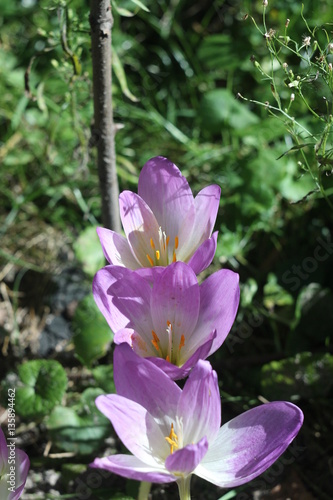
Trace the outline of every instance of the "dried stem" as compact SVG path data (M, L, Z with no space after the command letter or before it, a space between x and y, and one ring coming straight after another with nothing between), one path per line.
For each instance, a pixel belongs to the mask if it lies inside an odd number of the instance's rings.
M119 191L116 167L112 102L111 37L111 31L113 23L110 0L90 0L90 17L93 75L94 109L94 124L93 139L98 151L98 170L102 202L102 222L104 226L117 232L121 231L118 200Z

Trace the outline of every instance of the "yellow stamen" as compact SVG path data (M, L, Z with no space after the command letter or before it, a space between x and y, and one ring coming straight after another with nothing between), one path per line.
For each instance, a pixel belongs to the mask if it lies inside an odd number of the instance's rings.
M178 248L179 240L177 235L175 238L175 249L177 249Z
M156 253L156 259L159 260L160 258L160 251L156 250L155 255Z
M176 262L176 254L174 250L173 255L173 262Z
M171 430L169 436L165 437L165 439L168 443L170 446L170 453L172 454L174 450L174 448L178 448L178 437L174 431L174 427L172 422L171 426Z
M154 248L155 250L155 245L153 240L154 239L150 238L150 244L153 250Z
M169 235L166 239L166 246L168 246L170 238L170 237Z
M169 328L170 326L172 330L172 325L170 321L167 321L167 325Z
M147 254L146 256L149 262L152 267L154 266L154 263L151 257Z
M183 334L182 333L181 338L179 345L179 352L183 346L184 348L185 342L185 338Z
M153 339L151 341L153 345L158 352L160 351L160 347L159 346L160 340L156 333L152 330L152 335Z
M170 362L170 358L168 354L166 357L166 361L169 362Z

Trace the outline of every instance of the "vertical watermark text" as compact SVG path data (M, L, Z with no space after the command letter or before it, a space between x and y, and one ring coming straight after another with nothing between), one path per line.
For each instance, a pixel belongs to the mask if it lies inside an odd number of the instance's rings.
M15 406L15 389L9 388L8 391L8 399L7 403L8 411L8 437L7 441L8 453L8 468L7 477L8 491L14 492L16 488L16 429Z

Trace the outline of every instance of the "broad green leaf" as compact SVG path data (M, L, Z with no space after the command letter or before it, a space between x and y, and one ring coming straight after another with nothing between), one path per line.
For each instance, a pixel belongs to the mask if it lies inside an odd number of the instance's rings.
M203 127L212 132L219 133L224 128L241 129L257 123L259 122L259 118L244 105L235 99L235 96L227 89L215 89L204 94L199 111Z
M97 450L106 436L110 433L110 425L109 421L97 408L95 404L96 397L104 393L100 388L88 388L82 393L80 401L75 407L68 408L59 406L55 408L46 423L51 438L58 448L70 452L74 452L80 454L90 454Z
M73 339L76 355L83 364L90 367L95 361L105 355L108 347L113 338L113 335L110 328L106 322L102 314L95 303L92 294L89 294L81 301L76 310L73 320L73 330L74 332Z
M92 370L92 374L98 385L98 387L102 388L108 394L116 392L115 387L113 376L113 365L99 365Z
M74 249L76 257L83 265L83 270L90 276L94 276L95 273L105 265L105 260L102 249L96 230L96 226L89 226L81 232L74 244Z
M67 386L67 375L60 363L54 360L33 360L20 365L18 371L22 386L17 387L16 394L16 408L18 413L25 418L39 418L48 414L61 401Z

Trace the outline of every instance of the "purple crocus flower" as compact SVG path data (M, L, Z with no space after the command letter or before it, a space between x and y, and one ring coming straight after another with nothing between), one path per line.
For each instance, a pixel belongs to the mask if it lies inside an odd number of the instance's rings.
M176 262L165 268L156 278L152 286L135 271L116 266L107 266L96 273L93 284L93 292L96 303L106 319L115 335L114 340L116 344L127 342L136 353L143 357L147 357L161 368L173 379L184 378L199 359L204 359L220 347L230 330L235 318L239 302L239 275L229 270L221 270L212 274L199 285L194 271L184 262Z
M135 354L127 344L116 346L114 357L114 372L117 394L99 396L96 401L97 408L109 418L120 439L132 454L128 455L120 454L95 459L91 466L105 469L130 479L159 483L177 481L181 499L189 499L190 477L194 474L220 487L227 488L242 485L264 472L286 449L297 434L303 422L303 413L296 405L286 402L272 402L249 410L220 427L221 423L221 405L217 377L209 362L200 360L192 370L182 390L158 367Z
M110 264L126 267L130 269L152 268L150 274L159 272L158 266L166 266L175 261L187 262L197 274L210 265L216 250L217 231L212 235L219 205L220 193L220 186L214 185L203 188L194 199L192 192L186 179L172 162L160 156L151 159L145 164L139 176L138 189L138 194L128 191L123 191L119 196L120 214L126 238L110 230L102 228L97 229L105 257Z
M20 498L24 488L30 464L29 458L24 451L16 448L14 440L9 439L7 443L3 432L0 427L0 496L1 500L16 500Z

